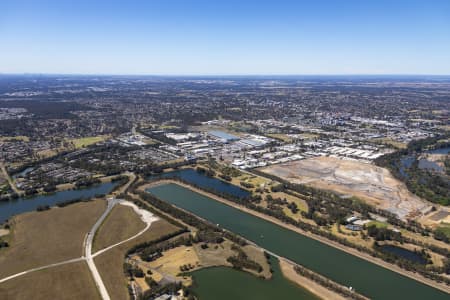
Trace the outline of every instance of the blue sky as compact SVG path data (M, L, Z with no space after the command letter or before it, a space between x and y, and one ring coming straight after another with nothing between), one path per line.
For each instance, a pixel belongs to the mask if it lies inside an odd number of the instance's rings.
M152 74L167 75L330 74L450 74L450 0L439 0L371 0L247 1L243 0L213 1L188 0L104 1L67 0L44 1L0 0L0 73Z

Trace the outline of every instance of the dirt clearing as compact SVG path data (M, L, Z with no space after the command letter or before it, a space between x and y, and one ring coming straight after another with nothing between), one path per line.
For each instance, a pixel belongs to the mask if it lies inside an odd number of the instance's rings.
M260 169L263 172L277 176L290 182L309 185L318 188L334 191L345 196L355 196L371 204L394 213L403 219L408 218L414 218L423 214L431 209L431 205L409 192L404 184L393 177L388 170L363 162L332 157L318 157L281 164L274 165Z

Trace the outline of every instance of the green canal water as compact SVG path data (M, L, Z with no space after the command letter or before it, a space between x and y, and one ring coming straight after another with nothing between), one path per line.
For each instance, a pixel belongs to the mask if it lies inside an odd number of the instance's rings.
M273 277L269 280L261 279L248 273L224 267L216 267L199 270L192 273L195 283L194 292L203 300L238 300L242 299L253 300L293 299L304 300L319 300L319 298L284 278L281 272L277 259L271 257L271 263L273 271Z
M283 256L346 286L351 286L361 293L373 299L444 300L450 300L450 295L406 277L307 237L301 235L267 221L251 215L175 184L166 184L151 188L147 191L159 198L172 204L187 210L201 217L219 225L248 239L276 254ZM210 269L197 272L199 297L205 295L205 299L219 299L216 294L213 298L208 298L208 287L202 285L214 285L221 284L242 296L244 289L250 288L245 280L234 281L231 277L242 276L231 272L233 270ZM236 298L232 297L227 299L247 299L240 296ZM275 297L269 299L286 299L282 297ZM228 281L232 281L235 285L231 285Z

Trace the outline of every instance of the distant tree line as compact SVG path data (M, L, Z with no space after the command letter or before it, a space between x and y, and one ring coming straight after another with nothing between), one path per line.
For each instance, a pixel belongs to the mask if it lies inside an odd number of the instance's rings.
M445 175L424 169L420 169L418 158L424 151L427 151L450 147L450 142L440 142L450 138L450 133L413 141L408 144L406 149L401 149L389 154L384 155L376 159L375 163L379 166L386 168L398 179L404 182L409 190L420 197L432 202L447 206L450 205L450 181ZM411 163L409 167L402 161L406 159L412 159Z

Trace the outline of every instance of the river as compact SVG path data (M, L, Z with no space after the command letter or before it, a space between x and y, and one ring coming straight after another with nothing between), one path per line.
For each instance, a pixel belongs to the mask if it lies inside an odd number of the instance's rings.
M61 191L46 195L40 195L29 197L21 197L17 199L6 201L0 201L0 224L2 223L14 215L35 210L40 206L44 206L46 205L53 206L59 203L80 198L91 198L97 195L103 194L107 194L119 183L107 182L86 188L74 190Z
M409 278L317 241L289 230L270 222L251 215L175 184L165 184L150 188L148 191L161 199L191 212L242 236L250 240L272 252L296 262L333 280L346 286L351 286L361 293L373 299L399 299L418 300L429 299L438 300L449 299L450 295ZM245 281L240 286L231 288L245 288ZM203 285L200 277L199 286ZM221 281L220 277L215 279Z

